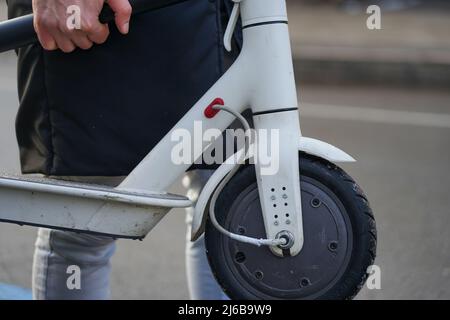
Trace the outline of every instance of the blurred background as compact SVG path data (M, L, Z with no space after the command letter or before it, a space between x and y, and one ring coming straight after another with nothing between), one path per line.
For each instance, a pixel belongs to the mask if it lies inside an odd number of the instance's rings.
M288 0L292 43L301 109L303 134L329 142L352 154L359 162L344 167L362 186L369 198L377 220L379 243L376 263L381 269L381 290L363 289L357 299L450 299L450 34L450 1L446 0L308 0ZM114 299L188 299L184 262L185 227L183 211L173 210L143 242L119 241L117 253L114 257L112 287ZM0 299L15 296L29 297L29 293L20 288L30 288L33 247L36 229L0 224L0 288ZM14 119L18 104L15 82L15 55L11 52L0 55L0 168L9 173L17 173L19 169L18 156L14 131ZM381 6L381 30L369 30L366 25L368 6L373 4ZM4 0L0 0L0 20L6 19L6 7ZM172 191L183 192L176 185Z

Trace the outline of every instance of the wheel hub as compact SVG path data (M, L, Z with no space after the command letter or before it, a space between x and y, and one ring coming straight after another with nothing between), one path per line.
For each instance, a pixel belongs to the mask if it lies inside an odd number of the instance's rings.
M223 242L225 253L226 263L237 279L250 291L262 298L269 298L296 299L301 298L312 299L324 292L336 282L344 272L350 258L352 247L352 235L346 230L351 230L349 218L343 206L334 194L327 187L312 179L303 176L301 181L304 234L305 241L302 251L296 256L279 257L273 254L268 246L259 248L224 237ZM225 224L228 230L251 237L262 238L266 236L256 182L247 188L234 202L226 219ZM295 240L291 233L284 231L279 233L277 237L287 239L286 243L282 249L289 249ZM280 221L288 219L287 213Z

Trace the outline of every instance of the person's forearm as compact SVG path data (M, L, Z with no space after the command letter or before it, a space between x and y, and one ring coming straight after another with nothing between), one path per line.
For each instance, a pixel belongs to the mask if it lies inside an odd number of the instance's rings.
M106 0L33 0L34 26L40 42L43 47L47 50L53 50L60 49L65 52L71 52L76 48L87 49L91 48L94 43L101 44L107 40L109 33L108 25L100 23L98 17ZM115 13L115 22L120 32L124 34L128 33L132 8L127 0L109 0L108 3ZM67 13L69 8L76 8L79 13L79 23L73 28L67 23L71 12ZM77 10L73 14L78 15Z

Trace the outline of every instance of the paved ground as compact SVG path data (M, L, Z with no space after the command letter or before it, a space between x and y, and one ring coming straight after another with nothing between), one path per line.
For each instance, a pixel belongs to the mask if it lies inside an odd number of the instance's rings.
M379 240L377 264L382 268L382 290L371 291L364 289L358 298L365 299L450 299L450 200L449 196L450 174L448 167L450 160L450 92L446 90L405 89L380 87L336 86L306 86L301 89L303 117L302 122L304 135L320 138L343 148L359 160L356 165L346 165L345 169L362 185L370 199L378 222ZM112 284L114 298L137 299L150 299L187 298L183 260L184 226L184 215L179 211L171 213L144 242L120 241L114 261ZM0 282L10 283L25 287L30 286L31 262L35 232L34 228L0 225ZM14 78L14 55L0 53L0 167L15 173L18 169L13 123L17 105Z
M309 1L310 5L306 6L298 1L289 1L289 20L294 56L298 78L302 81L309 83L327 84L358 83L390 85L406 84L424 87L429 86L437 86L446 87L450 86L450 34L446 31L450 29L450 5L448 1L431 0L423 1L422 5L402 11L390 11L381 6L381 30L369 30L366 25L368 16L364 10L351 14L321 1Z
M433 1L427 0L421 6L402 11L391 11L385 10L381 6L381 30L369 30L366 26L368 15L364 11L351 14L343 10L338 10L332 6L318 3L314 5L305 6L299 1L288 1L289 23L294 46L299 49L299 55L305 46L325 46L332 47L402 49L410 48L411 54L426 49L431 50L435 49L450 50L450 36L447 31L450 26L450 4L446 1ZM442 2L441 6L437 6L435 2ZM331 52L322 52L323 56Z

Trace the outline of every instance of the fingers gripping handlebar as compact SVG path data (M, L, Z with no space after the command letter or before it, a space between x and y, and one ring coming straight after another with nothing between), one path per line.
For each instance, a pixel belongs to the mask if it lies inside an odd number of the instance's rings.
M33 25L33 15L31 14L9 20L0 23L0 52L11 50L35 43L38 41ZM189 0L130 0L130 4L133 9L133 15L155 10L185 2ZM114 12L106 3L99 16L99 21L103 23L107 23L114 20Z

